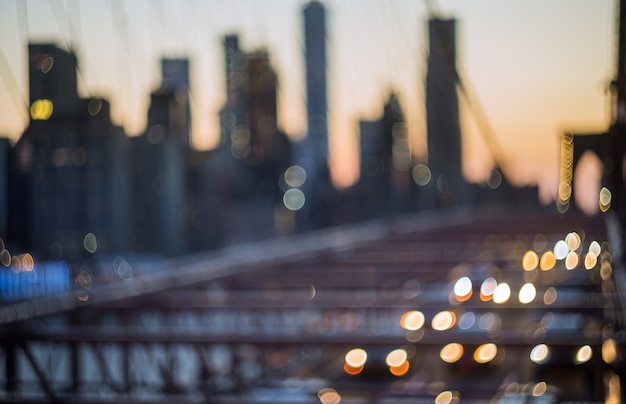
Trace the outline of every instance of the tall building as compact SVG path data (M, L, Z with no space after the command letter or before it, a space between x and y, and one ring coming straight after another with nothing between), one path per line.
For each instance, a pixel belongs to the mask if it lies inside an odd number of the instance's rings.
M189 115L187 93L188 85L188 60L162 60L162 85L151 96L146 134L134 140L135 152L135 190L137 194L135 201L135 223L136 233L134 241L134 248L137 252L170 256L178 255L187 251L184 236L184 221L186 188L185 163L189 146Z
M312 1L303 8L304 24L304 39L305 61L307 116L307 133L305 139L299 143L296 153L296 163L302 166L306 171L307 179L302 189L305 195L305 204L298 214L301 229L330 226L332 220L327 216L336 199L336 192L331 181L328 163L328 137L327 102L326 13L324 6L319 1Z
M220 144L230 146L233 140L237 143L237 136L238 130L242 129L246 125L245 106L247 103L246 95L247 79L247 56L239 47L238 35L226 35L223 42L226 85L226 103L220 112L220 119L221 135Z
M108 102L100 98L80 99L76 91L77 61L75 55L51 44L34 44L29 46L30 124L12 152L11 190L14 196L9 200L11 212L9 231L12 241L44 258L75 260L95 252L105 254L127 249L130 231L128 216L128 157L127 139L122 129L111 124Z
M360 157L361 161L360 178L357 187L359 195L359 219L368 219L406 211L411 207L409 199L411 186L410 176L411 156L407 130L403 112L396 94L391 93L383 108L383 113L380 119L375 121L359 121L360 144L361 150Z
M191 118L189 96L190 83L189 72L189 61L186 59L177 59L165 58L161 60L162 76L162 87L174 93L176 98L176 105L179 109L174 116L179 120L171 123L176 126L175 130L183 145L186 145L189 149L192 145L191 136Z
M304 7L304 29L305 51L306 83L308 138L312 153L314 162L318 171L327 165L328 149L327 114L327 82L326 71L327 67L326 52L326 19L324 6L319 1L313 1Z
M455 21L451 19L447 20L434 18L429 21L429 42L430 50L428 58L428 70L426 78L426 100L428 143L428 163L435 186L436 198L436 206L444 206L465 202L468 198L468 186L464 179L462 171L462 149L457 89Z

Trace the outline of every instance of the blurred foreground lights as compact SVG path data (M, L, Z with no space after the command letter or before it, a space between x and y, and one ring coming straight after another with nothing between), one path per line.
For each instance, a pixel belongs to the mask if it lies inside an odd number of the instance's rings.
M546 305L550 305L554 303L556 301L557 297L557 292L555 288L554 287L550 287L545 291L544 296L544 304Z
M454 286L454 291L455 297L457 301L462 302L469 300L473 292L473 288L472 283L469 277L462 277L457 280Z
M569 252L570 252L568 244L563 240L560 240L556 242L553 250L555 258L558 260L562 260L565 259Z
M602 213L603 212L607 212L609 209L611 205L612 195L609 189L605 187L603 187L600 192L599 199L599 207Z
M539 263L541 271L548 271L554 268L556 264L556 259L555 255L553 251L547 251L543 253Z
M593 354L592 349L589 345L584 345L577 350L574 360L576 364L582 364L587 362L591 359Z
M539 344L532 348L530 355L530 359L534 362L538 364L542 364L548 361L550 354L550 350L546 344Z
M420 186L424 187L430 184L432 176L430 169L425 165L421 164L417 164L412 171L412 177L415 183Z
M493 295L493 299L494 303L499 304L503 304L507 302L510 298L511 292L509 285L506 283L500 283L495 289Z
M83 240L83 245L86 251L90 253L94 253L96 252L98 247L97 242L96 236L92 233L87 233L89 234L86 234Z
M442 348L440 352L440 358L445 362L450 363L454 363L461 359L464 351L463 345L459 343L449 343Z
M305 197L304 193L300 190L296 188L291 188L284 193L283 199L283 203L286 208L292 211L298 211L304 206L305 202Z
M297 165L290 166L285 172L284 177L285 181L290 187L297 188L301 186L305 183L306 179L306 171L302 167Z
M576 250L580 247L581 243L581 237L575 232L571 232L566 236L565 241L567 244L570 251L574 251Z
M490 277L486 279L485 279L481 285L480 292L480 299L483 301L488 301L492 299L495 290L497 286L497 282L494 278Z
M454 392L446 390L438 394L435 399L435 404L455 404L460 402L460 398L458 392Z
M522 286L522 287L519 292L519 296L518 296L520 303L524 304L528 304L535 300L536 294L536 290L535 286L531 283L527 283Z
M584 263L585 269L590 270L594 268L596 266L597 262L597 255L593 252L589 251L585 256Z
M324 388L318 391L318 397L321 403L324 404L337 404L341 402L341 397L338 392L334 389L330 388Z
M531 271L538 267L539 262L539 258L536 252L532 251L533 250L528 250L524 255L522 259L522 265L523 269L527 271Z
M432 322L432 328L437 331L443 331L448 330L454 326L456 322L456 316L454 312L448 311L443 311L438 313L433 317Z
M615 339L609 338L603 342L602 346L602 350L601 352L603 361L608 364L613 364L617 357L617 349Z
M533 387L532 391L532 395L535 397L539 397L545 395L547 391L547 387L548 387L546 382L539 382Z
M422 328L425 322L425 317L423 313L419 311L408 311L401 317L400 322L401 327L406 330L413 331L418 330Z
M38 99L33 102L30 108L30 115L32 120L48 120L52 116L53 110L53 104L51 100L47 99Z
M385 361L388 366L393 367L397 367L401 365L406 361L408 357L408 352L404 349L400 348L392 351L388 354Z
M594 254L596 257L600 256L601 252L601 248L600 244L596 241L592 241L589 246L588 250L589 252Z
M482 364L487 363L491 361L496 357L498 350L497 346L493 343L487 343L483 344L475 349L473 357L476 362Z
M391 351L387 356L385 362L389 367L391 373L396 376L401 376L407 373L410 366L408 360L408 354L406 350L401 348Z
M573 251L572 251L567 254L565 261L565 265L567 270L572 270L578 267L579 263L580 263L580 259L577 253Z
M367 361L367 353L364 349L358 348L354 348L348 352L345 356L345 361L346 365L352 369L362 369ZM353 374L355 373L350 373Z

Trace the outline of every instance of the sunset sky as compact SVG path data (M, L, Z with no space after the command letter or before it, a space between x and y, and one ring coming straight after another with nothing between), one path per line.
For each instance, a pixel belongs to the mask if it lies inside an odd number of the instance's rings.
M205 149L214 146L219 129L217 115L225 99L222 39L225 34L238 33L244 52L266 47L279 78L279 125L296 140L306 133L302 24L302 9L307 0L133 0L49 0L0 0L0 134L16 141L27 124L27 42L54 42L66 49L71 45L76 49L80 64L79 83L80 96L103 96L111 102L114 122L122 124L130 135L139 135L145 128L149 94L160 82L159 61L161 57L189 57L191 65L193 140L197 148ZM539 184L544 198L556 193L558 174L558 137L565 127L580 132L605 131L609 124L608 84L615 76L617 0L450 0L432 2L441 16L457 18L458 69L482 109L501 148L504 172L515 184ZM336 182L347 186L358 176L358 120L379 118L383 103L392 89L398 93L407 118L414 155L418 161L426 161L426 129L423 91L427 53L427 2L415 0L326 0L328 27L328 53L330 160ZM484 181L493 163L471 109L462 101L462 112L465 174L472 183Z

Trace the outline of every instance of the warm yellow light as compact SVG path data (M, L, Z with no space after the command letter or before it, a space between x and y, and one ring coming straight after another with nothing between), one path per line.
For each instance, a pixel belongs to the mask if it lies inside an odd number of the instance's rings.
M389 369L392 374L396 376L401 376L407 373L410 367L408 360L406 360L398 366L390 366Z
M600 192L599 201L599 207L602 212L604 212L608 211L611 205L612 195L610 191L610 190L605 187L603 187Z
M573 251L572 251L567 254L565 261L565 265L567 270L572 270L576 268L579 264L580 263L580 259L577 253Z
M492 277L488 277L490 278L485 279L481 285L480 292L480 299L483 301L488 301L492 299L493 295L494 292L497 286L497 281Z
M553 269L556 264L556 258L553 251L547 251L542 254L542 256L540 260L540 267L542 271L547 271Z
M581 364L589 361L591 358L593 354L592 349L589 345L585 345L581 347L580 347L576 353L575 358L575 363L577 364Z
M443 311L438 313L433 317L432 324L432 328L437 331L442 331L447 330L453 327L456 321L456 316L453 312L449 311Z
M352 367L356 368L360 367L364 365L367 359L367 353L364 349L358 348L354 348L349 351L345 356L345 362Z
M474 353L474 360L478 363L487 363L493 360L496 356L498 350L496 345L492 343L488 343L479 346Z
M40 99L35 101L34 101L30 108L30 114L32 120L48 120L51 116L53 112L53 104L51 100L45 99Z
M585 256L584 263L584 265L587 270L591 270L592 269L596 266L597 262L597 257L594 252L589 251Z
M529 271L533 270L536 268L539 263L539 259L537 253L531 250L528 250L524 255L522 259L522 266L524 270Z
M532 395L536 397L543 396L547 391L547 386L546 382L539 382L534 386L532 391Z
M337 404L341 402L341 397L338 392L334 389L330 388L324 388L318 391L318 397L320 400L322 404Z
M614 363L617 357L617 349L616 344L614 339L610 338L603 342L602 347L602 357L605 363L610 364Z
M461 359L464 351L463 345L456 343L449 343L442 348L440 352L440 358L444 361L448 363L454 363Z
M408 354L406 350L399 348L401 349L396 349L392 351L387 355L386 360L386 364L391 367L396 367L400 366L407 360Z
M412 331L418 330L422 328L425 322L425 317L423 313L419 311L409 311L404 313L400 320L401 327L407 330Z
M565 241L567 244L570 251L574 251L578 249L579 248L581 243L581 239L577 232L571 232L566 236Z

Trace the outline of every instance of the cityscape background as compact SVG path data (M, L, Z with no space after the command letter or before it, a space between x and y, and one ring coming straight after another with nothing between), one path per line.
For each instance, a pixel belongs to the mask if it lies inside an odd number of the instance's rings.
M80 96L99 95L110 100L113 123L121 124L132 137L144 132L150 93L160 82L159 60L163 57L189 57L193 146L201 150L215 147L219 134L219 111L226 99L221 40L227 33L237 33L245 50L267 49L278 78L278 124L291 139L301 139L306 133L306 109L301 18L302 1L283 0L259 3L252 1L123 2L33 1L20 2L0 1L3 90L0 94L0 132L15 142L27 125L27 42L55 42L66 49L71 44L78 56L80 67L78 82ZM554 199L558 182L558 135L566 127L579 132L599 131L609 123L607 88L612 77L615 56L612 45L616 17L614 2L583 0L545 2L441 1L432 4L441 15L458 19L458 69L480 103L506 158L505 172L515 184L539 184L542 201ZM426 160L426 132L424 98L424 82L426 71L428 2L390 1L382 5L376 1L349 2L325 2L328 13L328 75L330 163L334 182L341 187L353 184L358 179L358 120L378 118L381 104L391 89L396 91L404 107L412 153L419 160ZM461 100L464 172L470 182L485 182L493 163L473 113ZM596 206L597 190L593 189L590 205Z

